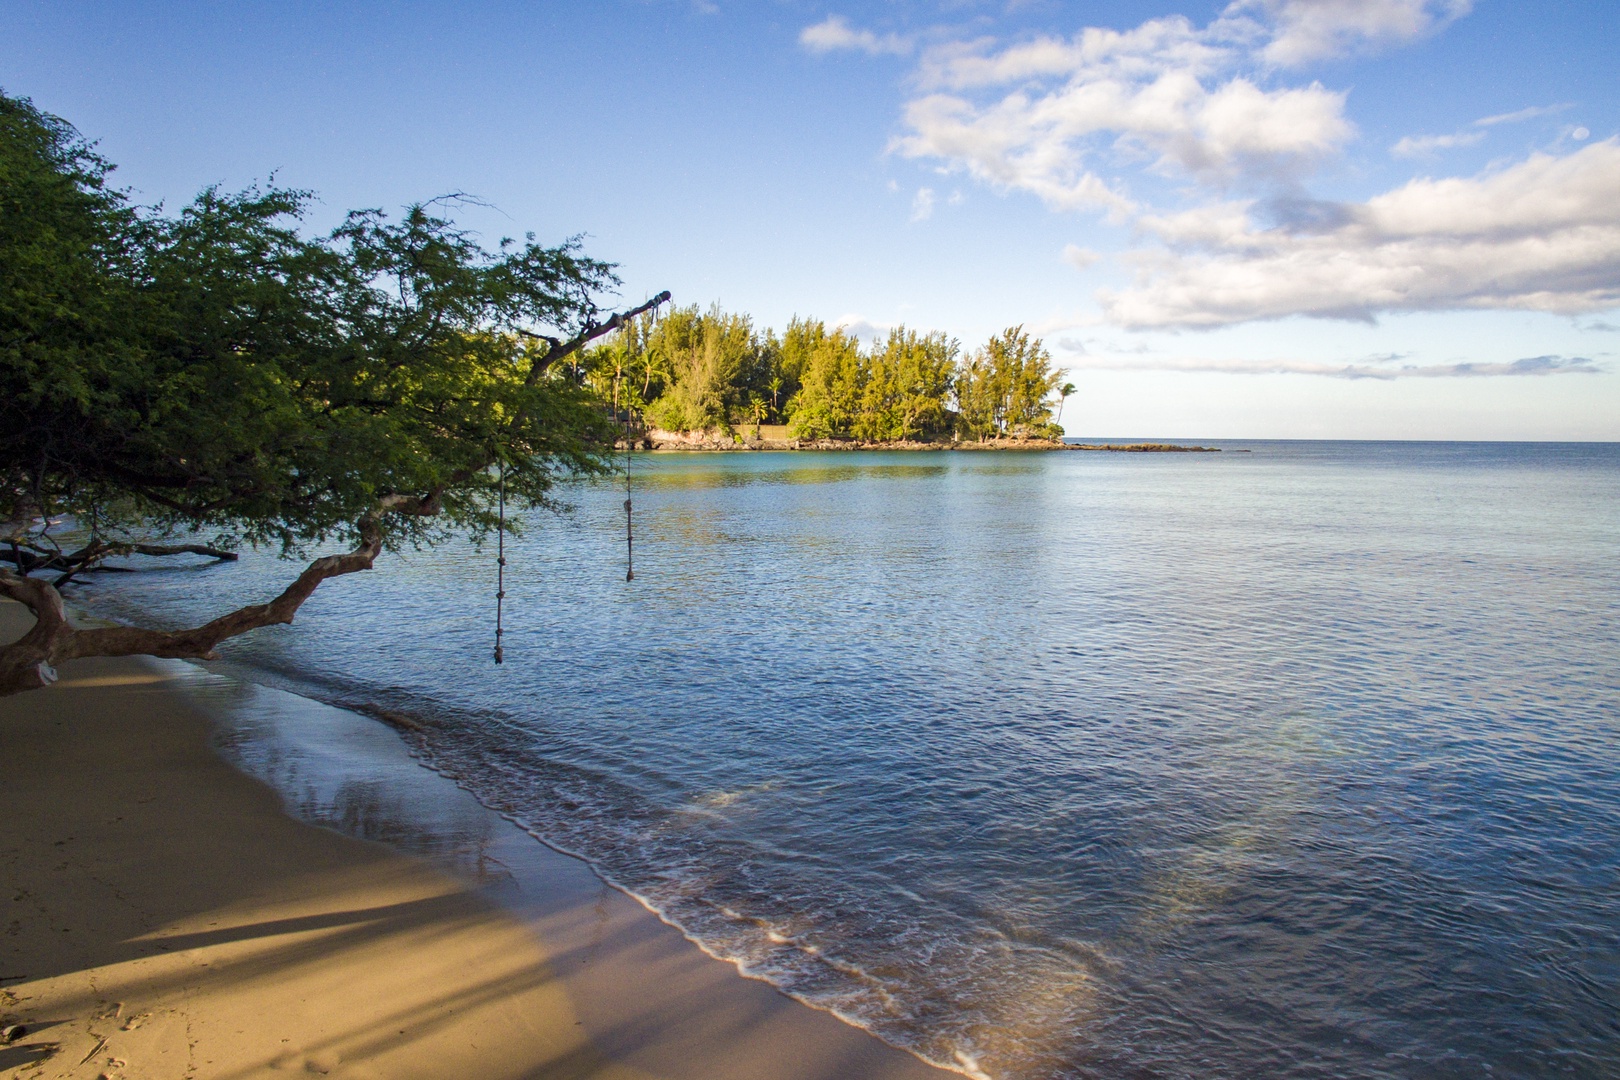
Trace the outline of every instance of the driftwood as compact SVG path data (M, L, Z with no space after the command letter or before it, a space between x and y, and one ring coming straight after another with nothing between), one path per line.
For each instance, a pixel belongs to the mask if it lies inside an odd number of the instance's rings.
M282 593L267 603L244 606L195 628L173 631L120 627L79 629L70 625L59 588L76 574L115 554L165 555L193 553L224 560L237 558L234 553L201 545L104 544L94 540L79 551L66 554L23 541L18 529L6 529L0 558L14 569L0 568L0 594L29 606L37 622L19 641L0 648L0 697L47 686L57 680L56 668L65 661L83 657L143 655L187 659L213 659L218 643L265 626L291 623L300 607L326 579L371 569L384 544L383 522L387 515L434 516L440 512L444 486L420 495L388 495L356 524L360 542L351 552L314 559ZM525 332L525 336L548 342L548 349L532 363L525 382L533 386L553 363L669 299L668 291L643 304L588 327L567 342ZM50 571L62 572L53 583L29 575ZM453 476L449 483L465 482L477 469Z

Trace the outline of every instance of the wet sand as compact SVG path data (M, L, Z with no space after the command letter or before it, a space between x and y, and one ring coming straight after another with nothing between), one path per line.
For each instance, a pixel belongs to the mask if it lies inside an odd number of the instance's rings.
M0 1050L0 1075L25 1077L216 1078L313 1074L358 1078L540 1077L573 1080L939 1080L950 1075L716 961L589 870L479 808L463 791L410 761L396 736L378 723L312 703L299 720L309 732L376 744L401 802L348 823L365 836L396 830L409 848L434 854L445 836L404 818L471 820L475 843L448 846L435 861L294 819L276 791L230 766L211 745L215 724L189 665L139 660L86 660L65 665L57 687L0 700L0 1022L25 1024L28 1033ZM0 639L20 635L29 618L21 606L0 602Z

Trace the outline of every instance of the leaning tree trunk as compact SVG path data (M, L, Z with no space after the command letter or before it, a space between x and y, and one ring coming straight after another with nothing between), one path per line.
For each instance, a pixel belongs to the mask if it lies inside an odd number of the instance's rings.
M18 642L0 648L0 697L43 687L56 681L56 667L67 660L91 656L148 655L173 658L214 659L214 648L222 641L264 626L291 623L299 608L325 579L371 568L382 547L382 532L375 515L361 523L361 542L352 552L315 559L281 594L268 603L245 606L193 629L171 631L126 627L80 629L70 626L61 594L53 584L0 569L0 593L24 604L34 612L36 623Z
M19 641L0 648L0 697L40 688L57 681L56 666L68 660L93 656L147 655L187 659L213 659L215 647L222 641L265 626L291 623L299 608L325 579L370 569L383 547L382 517L387 514L434 516L440 512L444 486L422 496L388 495L359 522L360 543L352 552L315 559L282 594L267 603L243 607L197 627L174 632L131 627L81 629L70 626L61 594L56 587L113 548L87 549L64 559L53 556L48 567L13 544L9 558L20 572L0 568L0 594L27 605L37 622ZM532 361L524 384L535 385L556 362L575 353L592 340L621 327L640 314L671 299L666 290L637 307L587 326L567 342L521 330L522 335L547 342L548 349ZM172 554L184 550L232 559L231 553L194 546L164 547L132 544L116 553ZM18 538L25 531L36 508L24 506L0 531L0 537ZM27 576L36 569L62 569L67 572L54 584ZM493 457L452 477L446 486L453 486L494 463Z

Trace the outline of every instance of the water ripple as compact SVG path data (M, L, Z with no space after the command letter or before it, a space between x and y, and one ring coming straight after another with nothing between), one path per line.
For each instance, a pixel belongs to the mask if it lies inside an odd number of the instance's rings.
M489 618L463 601L492 590L489 560L460 549L411 554L372 574L328 583L292 628L233 644L231 660L327 696L403 709L427 723L427 756L481 798L650 901L715 953L938 1061L1008 1080L1080 1077L1615 1076L1620 1058L1620 447L1430 444L1253 444L1245 455L675 455L637 462L637 581L623 583L619 492L585 488L573 519L535 521L510 555L508 664L488 666ZM159 570L96 583L93 606L179 622L200 612L197 571ZM287 567L255 559L207 570L208 598L256 599Z

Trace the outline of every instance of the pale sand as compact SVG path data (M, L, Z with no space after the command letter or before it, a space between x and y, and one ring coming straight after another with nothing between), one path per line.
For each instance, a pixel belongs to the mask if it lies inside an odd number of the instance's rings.
M948 1075L709 957L628 897L603 886L582 863L550 851L505 823L484 827L479 853L512 868L496 891L388 848L292 820L274 791L228 766L209 746L210 721L180 687L179 664L103 659L68 664L60 685L0 702L0 1023L25 1023L29 1033L0 1051L0 1077L230 1078L313 1073L355 1078L557 1078L561 1080L941 1080ZM0 603L0 639L12 639L29 621L22 607Z

